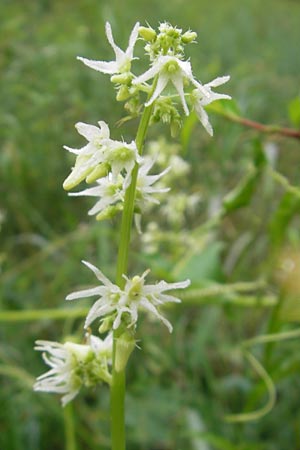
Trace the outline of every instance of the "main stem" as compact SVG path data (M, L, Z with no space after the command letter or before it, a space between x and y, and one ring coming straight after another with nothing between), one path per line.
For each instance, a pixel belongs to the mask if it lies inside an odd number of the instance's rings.
M120 329L114 330L113 353L113 363L111 393L111 424L112 450L125 450L126 446L125 435L125 369L117 371L115 363L118 350L118 339L121 333ZM133 218L138 169L138 164L136 164L132 172L132 176L131 183L125 194L124 207L122 217L120 235L120 240L117 264L117 268L116 283L120 288L124 287L125 281L122 275L127 273L128 265L128 257L131 231ZM143 146L148 127L153 106L152 104L144 109L139 125L136 138L136 144L138 152L141 156L143 150Z

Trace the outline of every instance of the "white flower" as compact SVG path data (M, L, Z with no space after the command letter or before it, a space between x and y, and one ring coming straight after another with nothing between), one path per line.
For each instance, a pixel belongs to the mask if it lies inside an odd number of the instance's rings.
M133 85L141 84L158 75L157 85L156 86L153 94L150 99L146 104L147 106L154 102L161 94L169 82L173 84L180 97L184 110L185 114L189 116L189 111L186 102L184 92L184 85L186 81L189 81L197 87L199 83L194 78L192 72L190 61L183 61L174 56L160 55L153 63L152 67L143 74L132 81Z
M123 202L124 200L126 190L124 184L124 178L119 174L118 180L114 181L111 176L111 174L98 180L97 181L97 186L84 190L80 192L68 194L71 196L88 196L99 197L96 203L88 212L89 215L98 215L105 211L109 207L119 202Z
M140 166L138 173L136 189L136 205L142 210L146 202L150 202L152 203L159 204L159 200L152 196L155 194L165 193L171 189L167 187L155 187L152 185L162 178L170 170L170 166L160 173L156 175L148 175L148 173L156 162L156 160L149 157L144 157Z
M193 91L192 95L192 99L196 113L200 121L204 127L211 136L213 135L213 130L208 118L208 115L203 107L211 103L216 100L223 99L231 99L230 95L216 93L212 91L211 87L216 87L225 83L230 79L230 76L222 76L224 77L219 77L210 82L206 84L202 85L198 83L197 89Z
M132 170L136 162L138 162L139 158L135 142L133 141L129 144L123 142L110 139L110 134L108 125L104 121L99 121L99 127L79 122L75 126L79 133L88 141L87 145L80 149L73 149L66 146L63 148L77 155L76 163L71 173L63 183L64 189L69 190L76 186L85 179L90 183L106 175L110 169L115 180L122 170L126 170L126 180L129 185Z
M110 382L111 376L108 370L108 363L111 363L112 353L112 334L109 334L104 341L95 336L89 336L88 343L84 345L67 342L63 344L56 342L40 340L36 341L36 345L35 350L42 351L43 360L52 368L44 374L38 377L33 390L63 394L62 401L63 407L78 394L82 386L94 386L102 381Z
M138 37L138 33L139 23L137 22L134 27L131 33L129 40L128 48L124 52L116 45L114 41L110 24L106 21L106 35L108 40L114 51L116 59L115 61L108 61L110 62L90 60L82 57L77 57L77 59L81 60L84 64L93 69L107 74L117 74L126 72L130 72L131 62L133 59L133 54L134 46Z
M190 285L190 280L173 283L167 283L163 281L153 285L144 285L145 278L149 271L144 272L142 276L134 276L131 280L125 276L126 282L123 290L109 281L98 268L83 260L84 264L93 271L97 278L103 285L90 289L72 293L65 298L69 300L99 295L99 299L94 303L87 316L85 323L86 328L96 319L102 317L112 316L113 320L113 329L117 329L120 325L122 320L126 320L128 327L135 326L138 319L138 312L140 309L148 311L165 324L171 333L172 329L172 324L160 314L157 308L162 305L168 302L181 302L177 297L163 293L166 291L185 288ZM125 319L122 318L125 313Z
M75 193L68 194L72 196L89 196L98 197L96 204L89 210L88 214L93 215L97 214L97 219L102 218L102 213L111 206L124 201L126 190L128 186L128 183L126 178L119 174L118 178L116 180L110 175L97 180L97 186ZM153 187L153 184L161 178L164 174L168 172L169 168L156 175L148 175L149 170L150 170L155 162L153 159L140 157L141 164L138 173L136 189L136 205L141 211L144 207L146 202L150 202L158 204L160 202L152 195L161 193L168 192L170 188Z

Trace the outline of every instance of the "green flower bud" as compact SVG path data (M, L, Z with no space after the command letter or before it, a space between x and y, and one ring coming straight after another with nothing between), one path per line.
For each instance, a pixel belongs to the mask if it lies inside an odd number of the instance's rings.
M86 181L88 184L92 183L98 179L105 177L108 173L110 168L110 165L106 163L102 163L98 165L92 170L92 172L86 177Z
M145 27L141 26L140 28L139 26L139 35L145 40L150 42L155 40L157 36L155 31L150 27Z
M107 316L102 322L99 328L99 333L104 333L112 329L114 320L113 316Z
M184 33L181 38L183 44L188 44L192 42L197 38L197 34L196 32L188 31Z
M118 101L123 101L127 100L130 96L131 95L129 90L127 86L122 84L117 94L116 99Z
M67 191L71 190L83 181L91 171L91 168L87 168L85 171L79 172L74 168L74 169L71 173L66 179L63 184L63 188Z
M181 126L181 122L177 120L173 120L175 121L171 121L170 130L172 138L176 138L178 136Z
M112 219L118 212L122 210L123 207L122 204L116 204L118 205L113 205L109 206L98 214L96 217L96 221L100 221L108 219Z
M132 74L128 72L127 73L123 73L111 76L110 80L111 80L112 83L119 84L129 84L132 79Z

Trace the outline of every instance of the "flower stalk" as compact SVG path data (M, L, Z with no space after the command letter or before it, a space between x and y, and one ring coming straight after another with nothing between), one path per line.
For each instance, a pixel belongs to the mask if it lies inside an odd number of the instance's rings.
M113 334L113 362L111 392L111 424L112 450L125 450L126 446L125 431L125 400L126 382L125 367L118 371L116 367L116 362L119 357L118 352L123 351L118 344L118 339L120 336L120 330L115 330ZM136 164L132 172L132 177L130 185L126 192L122 217L120 235L120 240L117 264L116 284L121 288L125 286L125 281L123 274L127 273L129 249L131 232L134 210L136 187L138 172L138 164ZM136 138L136 145L139 155L142 155L143 145L147 132L153 107L153 104L145 107L139 125Z

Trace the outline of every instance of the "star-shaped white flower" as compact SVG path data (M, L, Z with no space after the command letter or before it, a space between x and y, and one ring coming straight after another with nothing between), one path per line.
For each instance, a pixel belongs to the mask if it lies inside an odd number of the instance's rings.
M64 406L73 399L79 392L82 386L93 386L102 381L110 382L111 376L108 370L108 364L111 364L112 352L112 334L110 334L103 340L95 336L88 336L88 344L81 345L71 342L67 342L63 344L56 342L40 340L36 341L36 345L35 350L42 351L42 355L45 362L51 369L44 374L38 377L34 387L35 391L49 392L63 394L62 401L62 405Z
M104 211L109 207L119 202L123 202L124 200L126 190L125 185L125 179L120 174L116 181L113 180L111 174L98 180L97 181L97 186L78 192L68 194L71 196L88 196L97 197L98 199L96 203L88 212L89 215L98 215Z
M103 216L101 214L109 207L118 203L123 203L128 185L127 178L119 174L116 179L110 174L107 176L97 180L97 186L78 192L68 194L71 196L86 196L99 197L96 203L88 212L89 215L99 215L99 218ZM144 158L140 157L140 165L138 173L136 189L136 205L141 211L147 202L159 204L159 200L153 196L157 194L168 192L170 188L162 187L156 187L152 185L159 180L164 174L168 172L169 168L156 175L148 175L148 174L156 160L150 158Z
M222 76L224 77L219 77L206 84L202 85L198 83L197 89L194 90L192 94L192 100L194 104L194 108L197 115L200 121L204 127L211 136L213 135L213 130L211 125L207 113L203 107L209 104L216 100L223 99L231 99L230 95L224 94L220 94L212 91L212 88L219 86L227 82L230 78L230 76Z
M162 305L168 302L173 302L177 303L181 300L173 295L165 294L166 291L185 288L190 285L190 280L186 280L182 282L170 283L163 281L153 285L145 285L145 278L149 271L144 272L143 276L136 276L130 279L125 276L126 282L125 286L122 290L107 279L99 269L84 260L84 264L93 271L97 278L103 285L86 290L75 292L65 298L69 300L99 295L99 298L90 309L85 322L85 327L87 327L96 319L102 317L112 316L113 322L113 329L117 329L120 325L124 314L127 315L125 323L129 326L135 326L138 319L138 312L140 309L148 311L165 324L171 333L173 327L168 320L160 314L158 308Z
M150 157L144 157L140 165L138 173L136 189L136 205L142 210L147 202L158 204L160 203L158 199L153 195L167 192L171 189L167 187L157 187L153 186L156 182L160 180L165 174L169 172L170 167L167 168L160 173L155 175L149 175L148 173L152 168L156 161L156 160Z
M99 121L99 127L80 122L75 125L77 130L89 143L80 149L73 149L64 145L65 149L77 155L76 162L71 173L63 183L64 189L69 190L76 186L85 179L90 183L105 175L110 171L115 180L124 168L126 172L126 180L129 185L130 181L130 176L135 163L139 161L139 158L135 142L127 143L110 139L110 134L108 125L103 121Z
M133 54L134 46L138 37L139 22L137 22L134 27L132 31L129 40L128 48L124 51L117 46L114 41L110 24L107 21L105 26L107 38L115 53L116 60L107 62L103 61L91 60L81 57L76 57L86 65L91 68L106 74L116 74L128 72L130 71L131 63L133 59Z
M142 84L158 75L157 83L154 91L146 106L147 106L154 102L161 94L169 82L171 82L177 91L183 106L184 111L186 115L190 115L185 98L184 89L184 84L188 81L197 87L198 83L193 77L191 65L189 61L183 61L174 56L160 55L153 63L152 67L143 74L136 78L131 82L135 85Z

